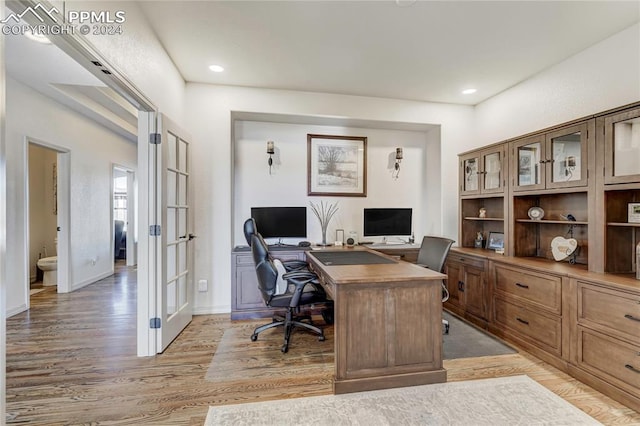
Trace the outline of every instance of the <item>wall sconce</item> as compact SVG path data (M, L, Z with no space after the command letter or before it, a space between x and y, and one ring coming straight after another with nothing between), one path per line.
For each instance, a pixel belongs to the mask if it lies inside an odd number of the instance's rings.
M266 151L269 156L268 162L269 168L269 173L271 176L271 171L273 163L272 155L275 153L274 145L274 141L267 141L267 149Z
M397 179L399 177L400 167L400 163L403 158L403 150L401 147L397 147L399 148L396 148L396 152L395 159L396 159L394 167L395 170L393 174L392 173L393 178Z

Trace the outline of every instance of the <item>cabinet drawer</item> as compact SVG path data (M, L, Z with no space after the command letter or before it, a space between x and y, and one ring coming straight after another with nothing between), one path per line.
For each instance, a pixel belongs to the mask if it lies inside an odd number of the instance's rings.
M471 256L467 256L449 251L446 261L449 262L458 262L467 265L473 266L480 269L485 269L486 264L486 260L479 258Z
M495 290L533 304L545 309L549 310L556 314L561 314L561 303L562 279L554 275L518 270L502 265L496 265L494 285Z
M636 396L640 396L640 346L632 345L605 335L582 327L578 327L578 363L581 368L585 369L609 382L625 389Z
M595 324L605 327L605 331L612 331L616 334L621 334L640 345L640 296L615 291L600 287L578 282L578 320L580 324L593 326Z
M247 254L238 255L234 256L236 257L236 265L253 265L254 263L252 255L249 251Z
M557 355L561 355L561 321L560 317L550 316L546 316L500 298L496 298L494 305L494 317L496 322L507 328L515 331L531 343L549 352Z

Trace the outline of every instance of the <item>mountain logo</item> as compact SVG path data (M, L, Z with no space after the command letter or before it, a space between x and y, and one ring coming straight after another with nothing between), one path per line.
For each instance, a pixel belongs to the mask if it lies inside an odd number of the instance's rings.
M45 23L44 19L42 14L44 14L57 23L58 21L53 13L59 14L59 10L57 8L53 7L48 11L42 4L38 3L34 7L28 6L23 12L19 14L14 13L10 13L6 18L0 21L0 23L5 24L13 19L16 23L20 23L23 17L29 13L36 17L41 23Z

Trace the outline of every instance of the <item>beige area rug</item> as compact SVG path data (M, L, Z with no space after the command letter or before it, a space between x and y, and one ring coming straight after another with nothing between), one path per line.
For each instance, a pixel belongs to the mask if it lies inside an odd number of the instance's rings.
M279 376L290 377L293 364L296 370L305 376L325 375L329 377L333 374L334 352L333 327L324 327L322 320L315 322L324 329L326 341L319 342L317 336L303 331L297 330L293 332L287 355L280 352L283 341L283 331L280 326L260 334L257 341L251 342L250 337L256 325L252 322L246 325L225 330L206 373L205 380L218 383L241 380L270 379ZM251 351L247 351L247 346L251 346Z
M527 376L509 377L437 384L339 395L332 395L210 407L204 426L223 425L362 425L368 426L389 425L437 425L512 426L549 425L575 426L601 425L595 420Z
M30 295L38 294L39 293L45 290L44 288L36 288L34 289L30 289Z

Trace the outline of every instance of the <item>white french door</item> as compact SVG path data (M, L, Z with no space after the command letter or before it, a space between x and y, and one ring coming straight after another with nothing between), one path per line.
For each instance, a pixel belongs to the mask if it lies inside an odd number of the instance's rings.
M159 272L156 276L157 305L156 310L158 316L156 322L159 329L156 342L158 353L162 352L192 320L193 262L193 238L193 209L191 205L192 189L192 178L190 174L191 154L190 137L166 116L158 113L157 133L161 135L157 150L156 165L158 169L157 193L159 197L157 204L160 213L157 217L160 225L159 232Z

